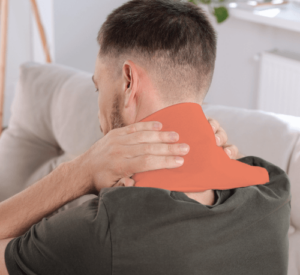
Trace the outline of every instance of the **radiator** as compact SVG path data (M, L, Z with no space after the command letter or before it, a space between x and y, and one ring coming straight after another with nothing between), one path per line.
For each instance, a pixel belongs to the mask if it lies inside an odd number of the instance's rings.
M260 59L260 72L259 77L258 100L258 109L266 111L296 116L300 116L300 57L293 54L287 53L281 53L275 51L271 52L262 52Z

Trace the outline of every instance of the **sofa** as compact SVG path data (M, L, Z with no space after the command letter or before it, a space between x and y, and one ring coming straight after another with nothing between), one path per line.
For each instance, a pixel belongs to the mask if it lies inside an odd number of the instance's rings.
M71 160L84 152L99 139L104 136L99 130L97 95L91 78L93 74L56 64L41 64L29 62L20 66L20 74L15 96L11 109L11 116L8 127L2 134L0 140L0 202L19 192L48 174L61 163ZM250 110L210 104L203 104L204 113L208 116L217 119L228 134L228 142L237 146L243 155L254 155L273 163L286 171L290 179L292 192L291 215L289 234L289 275L300 275L300 118L255 110ZM80 204L89 199L95 195L86 195L71 202L59 209L56 213Z

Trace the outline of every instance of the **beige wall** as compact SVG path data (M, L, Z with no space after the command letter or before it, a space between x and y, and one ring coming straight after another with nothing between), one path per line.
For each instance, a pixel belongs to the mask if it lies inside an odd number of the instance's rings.
M217 58L215 72L211 88L207 96L206 101L211 103L254 109L256 108L259 70L259 62L255 61L253 57L258 53L276 48L282 51L289 51L300 55L300 33L242 20L232 17L220 25L214 24L218 33L218 43Z

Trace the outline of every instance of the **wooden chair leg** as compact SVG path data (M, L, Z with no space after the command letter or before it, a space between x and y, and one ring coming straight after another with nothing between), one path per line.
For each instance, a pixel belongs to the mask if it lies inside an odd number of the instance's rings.
M35 0L31 0L31 2L34 13L38 28L42 43L47 62L49 63L53 62L51 60L49 49L47 45L47 41L43 26L41 21L37 5Z
M7 46L7 37L8 17L8 0L1 0L1 31L0 52L0 136L2 132L2 131L4 104L5 83L6 56Z

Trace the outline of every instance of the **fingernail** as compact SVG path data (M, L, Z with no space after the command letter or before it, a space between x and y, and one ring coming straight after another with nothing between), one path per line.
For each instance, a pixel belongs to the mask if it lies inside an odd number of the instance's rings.
M184 160L183 158L179 157L175 157L175 162L179 164L183 164Z
M225 152L230 156L231 155L231 151L228 149L224 149Z
M220 144L220 139L217 135L216 137L216 140L217 144Z
M183 152L187 152L189 150L189 146L185 144L182 144L179 146L181 151Z
M158 130L161 129L162 125L161 123L157 122L155 124L154 122L153 128Z
M173 141L177 141L179 137L179 135L177 133L173 132L169 134L170 139Z

